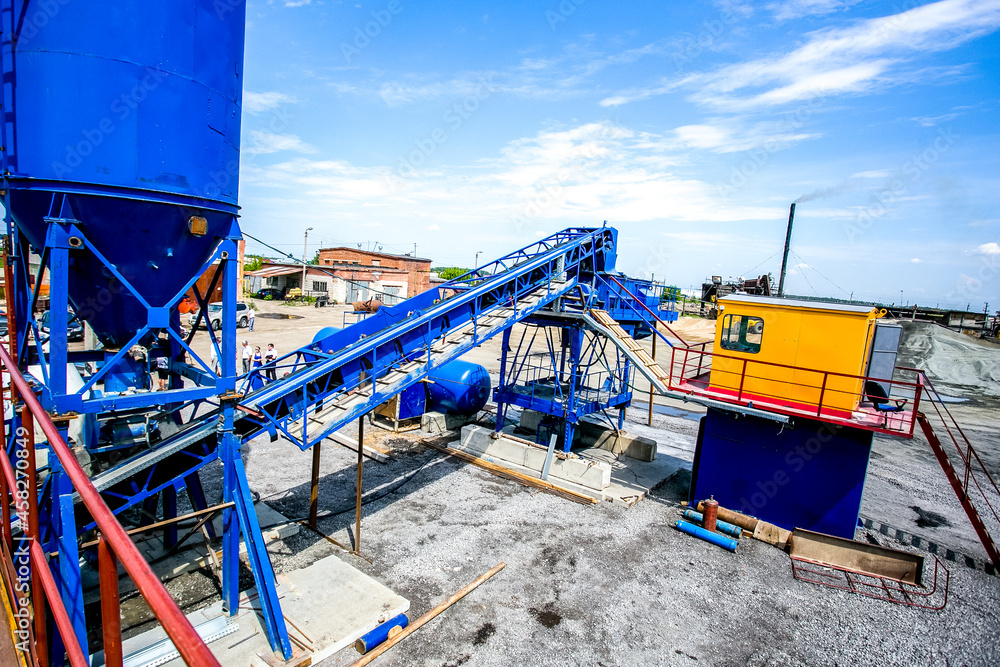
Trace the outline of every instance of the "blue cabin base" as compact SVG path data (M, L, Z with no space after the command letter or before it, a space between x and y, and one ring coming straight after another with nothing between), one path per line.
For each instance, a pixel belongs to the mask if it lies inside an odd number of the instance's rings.
M789 530L801 528L853 540L858 519L873 437L872 432L801 419L790 425L710 408L700 424L689 500L694 503L712 496L724 507L750 515Z

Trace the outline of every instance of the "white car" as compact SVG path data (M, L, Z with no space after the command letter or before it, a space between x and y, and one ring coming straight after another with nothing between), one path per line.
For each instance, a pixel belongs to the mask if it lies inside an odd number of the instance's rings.
M211 326L216 331L220 330L222 322L222 303L211 303L208 307L208 311L207 315ZM238 328L246 328L249 324L249 307L247 303L242 301L236 303L236 319ZM193 327L199 320L200 310L189 314L189 324Z

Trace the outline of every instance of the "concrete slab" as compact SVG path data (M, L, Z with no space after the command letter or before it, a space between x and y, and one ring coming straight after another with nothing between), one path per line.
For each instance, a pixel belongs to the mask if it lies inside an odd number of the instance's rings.
M380 624L409 609L409 601L351 566L333 554L305 568L278 577L278 594L296 655L292 662L307 658L315 665L345 647ZM208 645L224 667L269 667L264 657L274 662L263 621L257 612L260 604L254 588L241 594L238 615L230 617L222 611L221 602L188 615L195 628L208 628L215 638ZM127 665L129 655L153 647L162 654L164 646L155 647L166 636L160 627L123 642ZM178 657L171 659L167 653L160 664L172 667L183 667L183 661Z
M642 461L627 457L617 457L613 452L597 447L575 450L568 459L553 458L548 481L557 485L602 501L630 506L642 499L655 487L680 470L692 468L689 460L663 454L653 461ZM493 430L475 426L463 428L462 439L450 445L529 476L540 478L546 452L543 448L519 442L504 437L492 438Z
M494 437L494 430L479 426L471 425L463 428L461 439L456 447L473 454L483 456L524 467L535 472L532 476L539 477L547 455L546 449L515 441L504 437ZM600 491L608 486L611 480L611 467L597 461L578 458L561 458L553 457L549 473L549 481L558 485L567 482L594 490Z

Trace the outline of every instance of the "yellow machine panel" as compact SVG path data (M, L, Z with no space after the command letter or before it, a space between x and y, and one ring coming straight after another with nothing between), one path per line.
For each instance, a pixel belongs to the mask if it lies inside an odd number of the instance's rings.
M879 311L868 307L743 295L730 295L718 301L718 315L710 382L710 390L746 400L778 404L815 412L822 406L823 413L847 416L857 408L862 394L864 375Z

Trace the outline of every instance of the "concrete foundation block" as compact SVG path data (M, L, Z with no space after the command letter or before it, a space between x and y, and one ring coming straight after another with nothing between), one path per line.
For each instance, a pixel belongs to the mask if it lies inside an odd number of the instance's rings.
M445 413L433 412L426 412L421 417L421 432L429 434L439 434L460 429L476 419L476 415L457 415Z
M528 469L533 476L540 477L547 453L545 449L505 438L502 434L495 439L493 430L473 425L463 427L459 448L472 454L494 460L502 464L506 462ZM549 472L549 480L558 485L560 480L599 491L608 487L611 482L611 467L608 463L579 458L562 459L554 457Z
M632 436L625 433L617 434L606 426L588 421L580 421L575 429L573 447L594 447L617 453L627 457L646 462L655 461L657 446L654 440L639 436ZM522 410L519 427L520 429L535 433L545 414L531 410Z

